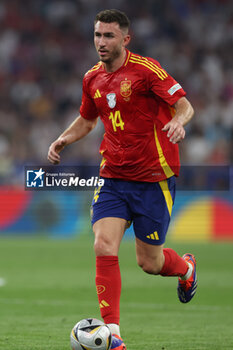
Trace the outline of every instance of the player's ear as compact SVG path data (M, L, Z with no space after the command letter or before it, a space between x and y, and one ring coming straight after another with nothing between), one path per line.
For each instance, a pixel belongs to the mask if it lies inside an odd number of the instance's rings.
M124 36L124 42L123 43L125 47L128 45L131 39L131 36L128 34Z

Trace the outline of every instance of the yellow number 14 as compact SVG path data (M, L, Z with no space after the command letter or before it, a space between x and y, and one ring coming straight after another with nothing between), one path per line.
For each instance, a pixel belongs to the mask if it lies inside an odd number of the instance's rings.
M124 130L124 123L121 117L121 115L120 111L115 111L114 115L112 111L110 114L109 119L113 121L112 122L113 129L116 133L117 130L117 127L120 127L121 130Z

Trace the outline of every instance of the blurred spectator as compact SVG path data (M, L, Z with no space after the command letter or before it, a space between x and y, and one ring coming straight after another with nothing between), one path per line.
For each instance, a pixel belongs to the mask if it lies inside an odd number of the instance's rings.
M19 169L28 164L47 164L46 157L48 146L77 115L81 97L83 75L98 59L92 44L93 30L93 22L96 12L106 8L119 8L127 13L132 23L132 41L130 49L143 55L154 57L183 85L195 110L195 120L187 128L187 137L181 145L182 164L230 164L233 160L232 144L233 128L233 68L232 64L233 50L233 4L231 0L156 0L134 1L133 6L131 2L120 0L24 0L2 0L0 6L0 181L17 181ZM99 162L98 148L104 129L99 125L95 130L77 145L69 147L63 154L63 164L81 163L94 164Z

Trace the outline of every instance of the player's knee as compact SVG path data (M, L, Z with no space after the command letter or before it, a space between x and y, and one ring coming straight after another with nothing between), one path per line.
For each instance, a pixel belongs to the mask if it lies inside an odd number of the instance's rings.
M95 237L94 248L94 249L96 256L114 255L114 248L112 244L106 237L99 235Z
M140 259L139 257L138 262L138 264L142 269L145 273L149 274L158 275L160 273L162 266L160 259Z
M159 273L161 269L159 268L155 265L147 263L145 263L141 265L140 266L145 273L150 274L156 275L159 274Z

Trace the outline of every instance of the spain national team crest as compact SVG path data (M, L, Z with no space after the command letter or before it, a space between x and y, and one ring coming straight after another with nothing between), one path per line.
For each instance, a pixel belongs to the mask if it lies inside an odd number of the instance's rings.
M114 108L116 105L116 94L114 93L110 93L106 95L107 101L110 108Z
M130 95L132 94L131 81L129 80L123 80L125 81L121 81L120 86L120 92L121 96L123 96L125 100L129 100Z

